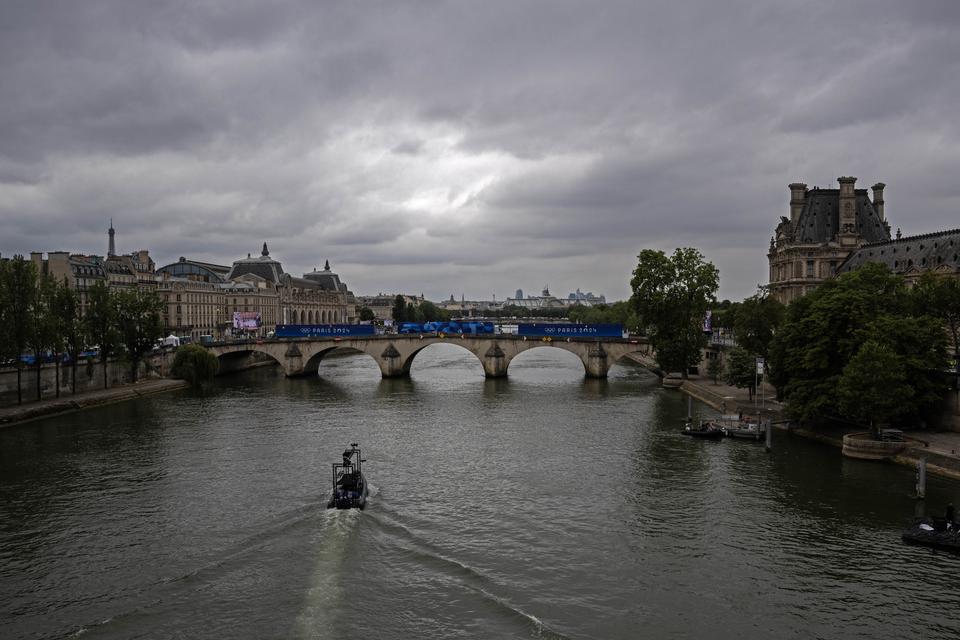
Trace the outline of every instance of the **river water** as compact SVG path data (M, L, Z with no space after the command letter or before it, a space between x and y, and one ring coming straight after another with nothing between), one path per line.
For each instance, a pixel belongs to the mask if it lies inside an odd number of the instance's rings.
M434 345L419 354L410 379L382 380L374 361L364 356L334 358L322 365L319 378L287 380L278 369L264 368L222 378L209 394L173 393L0 430L0 638L531 638L919 638L960 636L960 557L901 544L898 533L915 509L910 469L841 459L838 450L777 432L772 454L755 442L695 442L678 434L686 399L640 368L616 365L607 381L585 380L579 359L550 347L525 352L512 363L508 380L485 380L478 361L453 345ZM360 442L373 494L364 512L325 510L331 465L349 442ZM960 498L957 484L931 479L927 502L931 511Z

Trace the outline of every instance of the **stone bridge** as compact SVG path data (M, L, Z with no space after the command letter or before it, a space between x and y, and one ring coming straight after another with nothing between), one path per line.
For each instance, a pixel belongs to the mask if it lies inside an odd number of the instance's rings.
M336 349L348 349L368 354L376 361L384 377L408 376L413 360L420 351L433 344L441 343L457 345L475 355L483 367L487 378L506 377L511 360L526 350L541 347L550 347L566 350L579 357L589 378L605 378L614 363L628 354L637 354L649 360L650 346L645 338L626 339L616 338L530 338L511 335L475 336L442 336L435 334L413 334L360 337L276 339L252 342L215 344L206 347L220 359L222 371L240 369L253 353L265 354L279 363L288 377L317 375L319 365L324 356Z

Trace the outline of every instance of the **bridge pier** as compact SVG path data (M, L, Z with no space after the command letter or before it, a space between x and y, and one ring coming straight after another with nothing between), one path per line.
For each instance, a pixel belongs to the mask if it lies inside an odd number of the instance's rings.
M381 372L383 378L391 378L409 376L410 366L412 358L405 360L392 342L391 342L376 360L380 368Z
M609 361L608 355L601 343L598 342L589 348L587 355L583 360L585 367L587 378L597 378L602 379L607 378L611 364Z
M486 378L500 378L507 377L507 373L508 361L504 352L501 348L498 343L494 343L485 353L483 358L481 358Z

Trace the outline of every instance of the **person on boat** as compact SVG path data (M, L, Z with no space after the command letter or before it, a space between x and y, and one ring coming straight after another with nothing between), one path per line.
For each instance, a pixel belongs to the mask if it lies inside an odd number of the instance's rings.
M955 530L955 512L953 503L948 503L946 508L945 517L946 523L948 530Z

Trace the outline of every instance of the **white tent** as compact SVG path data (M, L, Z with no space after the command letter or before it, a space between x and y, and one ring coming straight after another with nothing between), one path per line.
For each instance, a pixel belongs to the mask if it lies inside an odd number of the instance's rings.
M180 339L176 336L172 334L163 339L164 346L180 346Z

